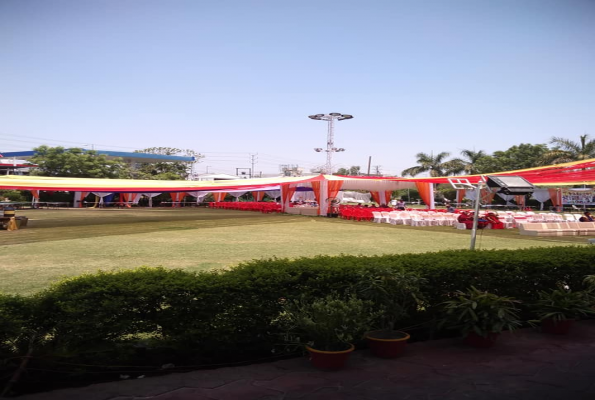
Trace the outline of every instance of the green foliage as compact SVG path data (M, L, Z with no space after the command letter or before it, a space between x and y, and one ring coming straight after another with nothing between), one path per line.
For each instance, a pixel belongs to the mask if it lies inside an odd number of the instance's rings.
M35 346L47 361L59 356L74 364L139 365L135 354L142 350L153 366L168 363L177 357L185 365L247 360L270 356L281 334L291 332L300 333L300 340L337 343L359 338L361 330L373 323L399 321L407 314L406 322L411 325L432 321L442 302L460 300L480 319L486 302L487 310L504 309L504 315L476 324L478 330L515 326L512 319L516 312L511 296L531 305L539 299L540 293L561 284L575 290L582 288L584 276L595 275L595 250L592 246L490 251L450 251L435 253L376 256L322 256L310 258L253 260L226 271L198 273L160 268L145 268L85 275L63 281L32 297L0 296L0 351L8 358L23 355L32 337L43 338L42 346ZM295 314L290 320L297 329L271 322L283 315L284 307L286 312L303 311L299 328ZM476 307L459 289L475 286ZM504 297L503 303L491 302L493 296ZM460 311L453 305L453 315ZM362 299L352 298L354 293Z
M589 140L589 135L587 134L579 136L580 142L578 143L565 138L555 137L551 139L550 143L554 145L554 148L543 155L542 160L542 165L556 164L590 159L595 157L595 140Z
M184 180L188 178L192 170L192 166L205 156L189 149L182 149L166 147L155 147L134 151L140 153L146 153L162 155L195 157L195 161L187 162L167 162L135 163L132 173L134 179L167 180Z
M573 291L564 287L560 284L558 288L550 291L541 291L538 293L539 297L535 302L530 305L531 310L535 313L540 321L547 319L551 319L557 322L568 319L575 319L579 317L595 314L593 307L594 303L594 298L590 291Z
M362 271L358 280L353 289L356 295L360 298L370 300L380 311L377 323L380 328L387 330L394 330L397 322L402 320L410 314L417 311L418 307L423 306L423 295L421 291L421 286L425 284L426 280L411 273L408 273L394 269L380 267L370 270Z
M299 299L286 301L283 305L283 310L275 321L284 331L286 340L290 343L301 343L322 351L339 351L346 350L351 343L362 338L364 334L370 327L375 315L371 310L372 302L362 300L352 295L346 299L341 298L338 294L334 293L322 298L309 299L303 296Z
M44 145L33 149L37 153L31 158L30 162L39 166L32 170L33 175L60 177L95 178L122 178L127 177L127 167L121 160L108 160L105 155L100 155L96 151L77 148L66 149L62 147L49 147Z
M13 190L0 190L0 201L7 199L10 201L15 202L20 202L27 201L27 198L23 191Z
M351 166L349 169L345 168L339 168L335 174L338 175L357 176L361 175L361 167L359 166Z
M543 157L548 151L547 145L543 144L522 144L510 147L508 150L500 151L495 151L491 156L487 156L477 159L474 166L476 173L483 174L506 171L530 168L543 165Z
M438 177L450 175L462 172L465 169L463 164L460 159L448 160L445 159L451 155L447 152L442 152L434 156L433 154L429 155L425 153L420 153L416 154L418 165L407 169L400 172L404 176L415 176L428 171L432 177Z
M471 287L466 292L458 291L454 294L454 298L445 302L442 305L444 314L438 326L445 326L450 329L458 329L464 337L470 332L474 332L483 337L487 337L491 333L498 333L504 330L512 331L521 325L518 314L519 309L515 306L520 302L509 297L500 296Z

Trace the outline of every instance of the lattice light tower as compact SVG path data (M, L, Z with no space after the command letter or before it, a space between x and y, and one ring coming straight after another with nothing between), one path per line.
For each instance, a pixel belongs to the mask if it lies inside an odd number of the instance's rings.
M342 152L346 150L343 148L336 148L334 145L334 121L337 120L339 121L344 120L351 119L354 117L352 115L337 113L331 113L327 114L320 114L310 115L309 118L315 120L321 120L328 121L327 147L326 149L320 148L313 149L317 152L327 152L327 159L325 169L325 174L332 174L332 153L337 152Z

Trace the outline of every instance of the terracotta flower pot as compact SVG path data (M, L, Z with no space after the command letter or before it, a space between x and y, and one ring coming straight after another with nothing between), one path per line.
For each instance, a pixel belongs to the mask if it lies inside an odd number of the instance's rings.
M329 370L337 370L343 368L346 364L350 355L354 350L355 348L351 343L349 349L341 351L323 351L314 349L308 346L306 348L310 356L310 361L313 366L320 369Z
M550 319L545 319L541 321L542 331L546 333L563 335L568 333L574 323L574 319L568 319L557 321Z
M390 331L380 330L378 331L369 332L366 337L371 352L376 356L383 358L394 358L400 355L405 349L407 341L410 337L410 335L404 332L398 331Z
M492 347L495 343L499 335L498 331L489 333L487 337L484 337L472 331L468 333L466 337L464 338L464 342L468 345L478 348L488 348Z

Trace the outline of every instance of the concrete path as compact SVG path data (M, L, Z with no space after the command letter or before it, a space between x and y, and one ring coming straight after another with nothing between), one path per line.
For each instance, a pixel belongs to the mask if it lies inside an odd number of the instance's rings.
M552 400L556 399L575 400L595 400L595 320L579 322L573 332L567 336L546 335L529 328L501 336L495 348L485 350L465 347L459 340L449 339L410 344L402 357L391 360L374 358L367 350L355 351L346 369L334 372L319 371L312 368L305 357L263 364L194 372L92 385L84 388L67 389L17 397L21 400L277 400L284 399L333 400L459 400L463 399L484 400Z

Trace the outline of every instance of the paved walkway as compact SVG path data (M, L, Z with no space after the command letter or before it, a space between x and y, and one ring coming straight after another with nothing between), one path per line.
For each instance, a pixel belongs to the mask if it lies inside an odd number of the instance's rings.
M468 348L458 340L448 339L410 344L402 357L392 360L376 359L365 350L357 351L353 354L348 367L341 371L329 372L314 370L305 358L286 360L265 364L186 373L92 385L84 388L67 389L19 397L20 400L265 400L297 399L322 400L434 400L487 399L510 400L550 400L557 399L580 400L595 400L595 320L579 322L575 330L567 336L546 335L530 329L503 335L495 347L487 350Z

